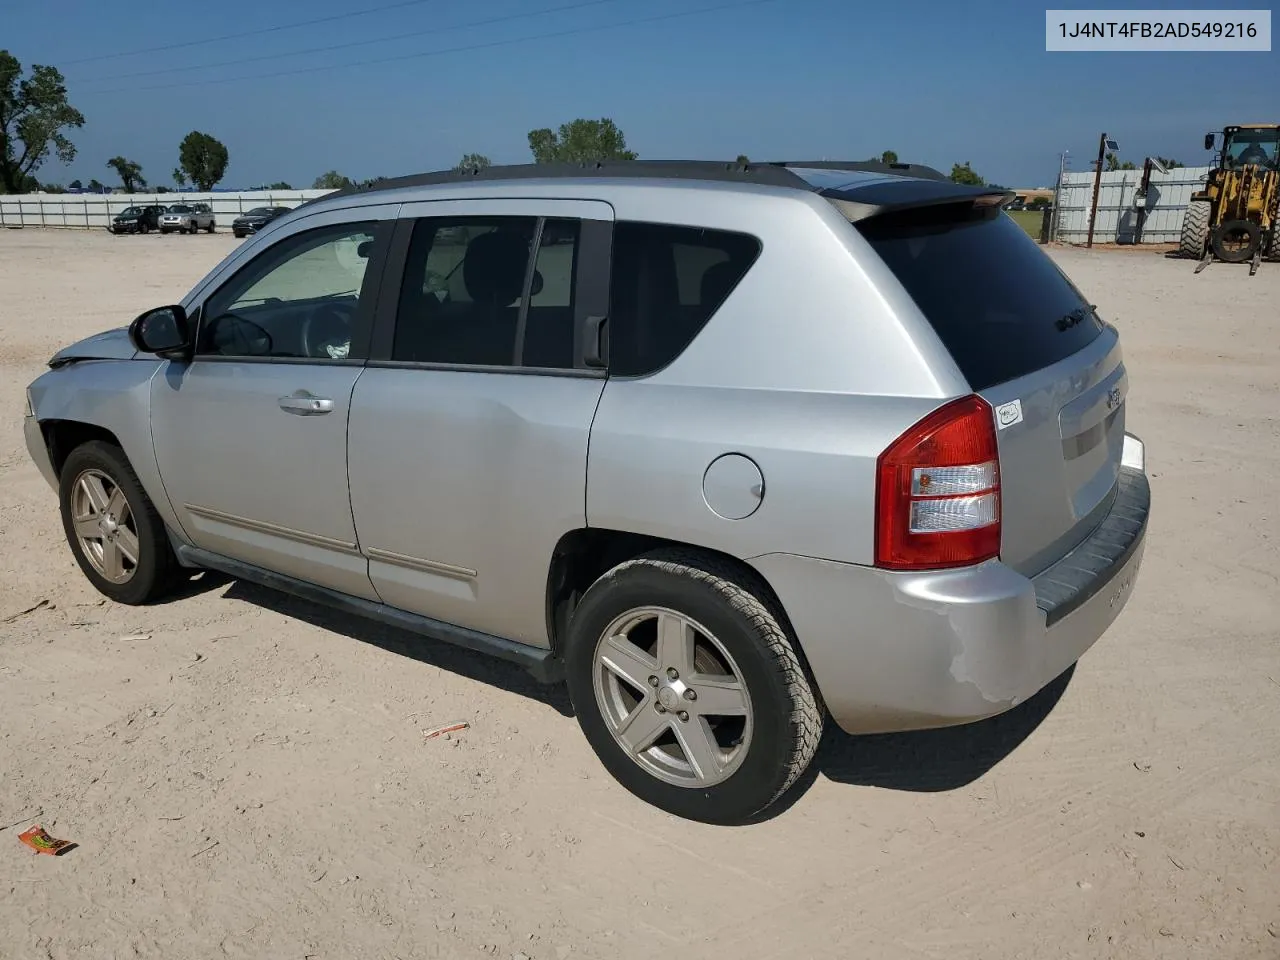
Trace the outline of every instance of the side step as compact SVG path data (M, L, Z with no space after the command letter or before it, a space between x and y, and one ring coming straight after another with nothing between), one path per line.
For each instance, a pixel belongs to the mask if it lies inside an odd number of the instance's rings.
M184 544L178 544L176 550L180 563L186 567L210 569L309 601L423 636L518 664L541 683L553 684L563 681L563 664L551 651L479 632L331 590Z

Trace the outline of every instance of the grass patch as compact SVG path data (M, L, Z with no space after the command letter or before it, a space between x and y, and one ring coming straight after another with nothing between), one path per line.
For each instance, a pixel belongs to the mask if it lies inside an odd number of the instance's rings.
M1006 211L1027 233L1035 239L1039 239L1043 215L1041 211L1021 210L1023 211Z

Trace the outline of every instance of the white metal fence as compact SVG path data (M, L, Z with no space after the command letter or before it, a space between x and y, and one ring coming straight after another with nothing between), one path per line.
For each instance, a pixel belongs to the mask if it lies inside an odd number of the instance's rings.
M1140 239L1137 235L1140 209L1134 203L1142 178L1142 170L1103 172L1101 180L1094 234L1094 243L1176 243L1179 239L1183 217L1193 193L1202 188L1211 167L1173 168L1164 175L1153 169L1145 202L1147 212ZM1087 241L1095 178L1094 172L1073 172L1065 175L1059 198L1056 239L1066 243L1081 244Z
M113 216L133 205L162 204L166 206L182 202L202 202L210 204L220 227L228 227L233 218L256 207L269 206L283 206L294 207L307 200L322 196L333 191L323 190L300 190L280 191L264 190L260 191L201 193L197 192L120 194L46 194L0 195L0 227L33 227L105 229Z

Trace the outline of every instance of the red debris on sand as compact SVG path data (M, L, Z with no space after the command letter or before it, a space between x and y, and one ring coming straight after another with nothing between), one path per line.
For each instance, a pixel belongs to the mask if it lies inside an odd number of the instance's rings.
M71 841L54 839L39 825L35 825L19 835L18 839L37 852L57 856L76 846Z

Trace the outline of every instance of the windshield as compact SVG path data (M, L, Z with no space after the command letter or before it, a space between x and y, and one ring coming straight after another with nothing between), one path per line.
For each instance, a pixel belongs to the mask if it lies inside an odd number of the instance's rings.
M189 206L181 204L175 204L168 207L168 212L173 213L186 213L191 212L191 208Z
M272 208L262 207L260 208L255 208L250 210L245 216L269 216L273 213Z
M131 206L122 211L121 216L136 216L142 213L141 208L136 206Z
M1276 167L1280 162L1280 129L1244 129L1233 132L1227 144L1225 154L1229 166L1237 166L1245 164L1261 164Z

